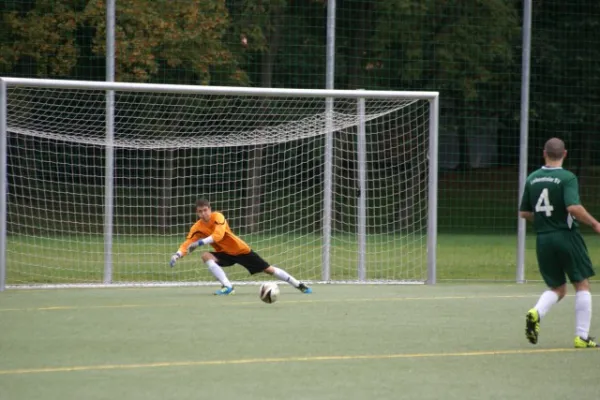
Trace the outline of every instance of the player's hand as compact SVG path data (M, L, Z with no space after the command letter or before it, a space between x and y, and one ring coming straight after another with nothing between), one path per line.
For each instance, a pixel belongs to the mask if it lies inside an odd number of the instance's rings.
M177 261L181 256L182 255L178 252L172 255L172 256L169 264L172 269L175 265Z
M592 228L595 232L600 234L600 223L597 223L593 225Z
M199 240L194 242L193 242L189 245L187 250L189 254L190 253L192 252L198 247L204 245L204 244L203 240Z

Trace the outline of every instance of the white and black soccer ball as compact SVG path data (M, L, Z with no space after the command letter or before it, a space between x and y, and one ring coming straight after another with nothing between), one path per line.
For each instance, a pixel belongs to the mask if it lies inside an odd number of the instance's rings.
M266 303L269 304L276 302L278 299L280 294L280 290L276 282L266 282L261 285L259 293L261 300Z

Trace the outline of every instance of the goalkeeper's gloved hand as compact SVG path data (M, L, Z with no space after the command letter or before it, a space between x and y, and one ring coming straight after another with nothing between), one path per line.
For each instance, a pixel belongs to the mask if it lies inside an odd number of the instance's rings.
M172 255L172 256L169 264L172 269L175 265L178 259L181 258L181 254L179 251Z
M199 240L194 242L193 242L189 245L187 250L189 254L190 253L192 252L198 247L204 245L204 244L203 240Z

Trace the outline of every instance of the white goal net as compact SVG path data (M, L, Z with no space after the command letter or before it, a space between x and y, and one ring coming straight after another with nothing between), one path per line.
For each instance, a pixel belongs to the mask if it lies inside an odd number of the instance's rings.
M160 85L114 84L114 107L107 107L107 87L98 82L16 80L8 80L4 91L3 138L6 203L3 226L5 241L0 255L6 286L108 284L190 284L215 282L196 252L169 268L169 260L196 220L194 203L199 197L210 200L213 210L223 212L233 230L269 263L279 265L298 278L310 282L422 282L432 278L432 265L428 265L428 247L436 242L427 233L430 218L430 145L438 126L431 127L433 101L437 102L437 93L354 92L185 87ZM249 275L240 265L225 269L231 280L240 283L265 279ZM114 110L114 121L107 125L107 109Z

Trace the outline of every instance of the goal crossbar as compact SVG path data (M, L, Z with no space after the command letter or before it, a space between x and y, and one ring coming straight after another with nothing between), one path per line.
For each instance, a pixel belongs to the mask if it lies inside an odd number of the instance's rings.
M46 88L75 89L107 90L120 91L166 93L247 96L271 96L337 98L343 97L348 98L395 98L436 100L439 96L439 92L431 91L397 91L363 90L312 89L263 88L247 87L208 86L192 85L160 84L89 81L65 80L21 78L0 77L0 81L5 82L8 87L15 86Z

